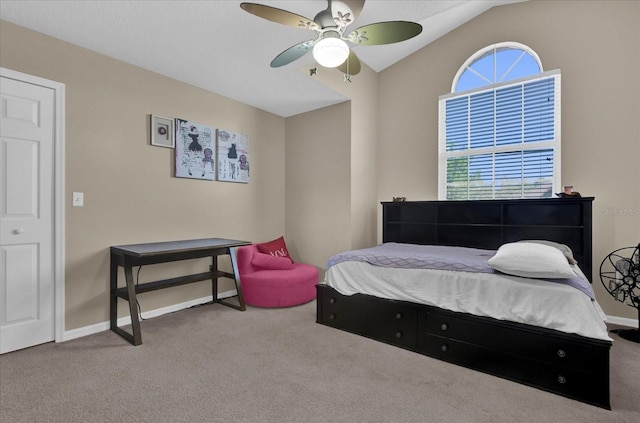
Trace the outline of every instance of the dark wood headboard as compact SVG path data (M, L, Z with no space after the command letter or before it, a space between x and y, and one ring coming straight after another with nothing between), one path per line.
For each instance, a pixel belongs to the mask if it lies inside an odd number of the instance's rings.
M569 246L572 250L580 268L590 281L592 281L592 196L583 198L569 198L506 200L383 202L383 242L397 242L430 245L441 245L458 246L487 249L497 249L501 244L529 239L540 239L558 242Z

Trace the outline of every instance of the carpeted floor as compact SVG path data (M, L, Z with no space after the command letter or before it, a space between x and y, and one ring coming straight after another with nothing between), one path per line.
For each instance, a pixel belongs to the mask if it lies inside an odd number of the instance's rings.
M439 423L590 422L640 422L640 345L615 337L611 355L611 411L602 409L320 325L315 323L315 302L301 306L283 309L248 308L244 313L219 305L206 305L142 321L143 345L136 347L109 331L59 344L51 343L0 356L0 419L3 423L24 422L305 422L435 422Z

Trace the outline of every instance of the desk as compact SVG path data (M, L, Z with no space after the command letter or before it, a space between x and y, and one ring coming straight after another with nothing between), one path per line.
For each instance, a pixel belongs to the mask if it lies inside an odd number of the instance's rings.
M217 256L229 254L231 248L252 244L250 242L217 238L114 246L110 247L110 329L135 345L140 345L142 341L136 298L136 294L207 280L212 280L212 303L218 303L242 311L246 309L240 286L234 274L218 270L217 261ZM132 268L138 266L200 258L212 256L212 264L207 272L139 284L134 284ZM234 304L218 298L218 280L221 276L235 280L239 305ZM132 328L132 335L117 326L117 313L118 297L128 301ZM118 289L118 265L124 268L126 286Z

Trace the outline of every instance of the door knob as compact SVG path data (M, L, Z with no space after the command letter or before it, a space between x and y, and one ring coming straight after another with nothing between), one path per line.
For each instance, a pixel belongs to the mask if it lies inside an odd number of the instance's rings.
M24 231L24 229L22 228L16 228L18 229L14 229L13 232L14 234L19 235L17 234L22 234Z

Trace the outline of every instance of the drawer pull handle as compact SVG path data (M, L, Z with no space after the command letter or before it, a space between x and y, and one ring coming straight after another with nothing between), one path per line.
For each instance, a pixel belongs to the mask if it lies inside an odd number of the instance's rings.
M446 331L448 328L448 324L446 323L442 323L441 326L440 325L442 331Z
M564 358L566 356L566 352L564 350L560 349L557 351L557 355L561 358Z
M331 298L329 301L329 303L333 304L337 301L336 300L335 298Z
M398 340L399 339L403 337L403 333L402 331L397 331L399 332L396 332L395 336Z
M335 320L336 316L336 314L330 314L329 317L330 320Z
M398 312L395 317L396 317L397 320L399 320L403 318L403 314L400 312Z
M565 384L566 382L566 378L564 376L560 375L559 375L557 379L560 384Z
M448 350L448 346L446 344L442 344L440 348L442 352L447 352Z

